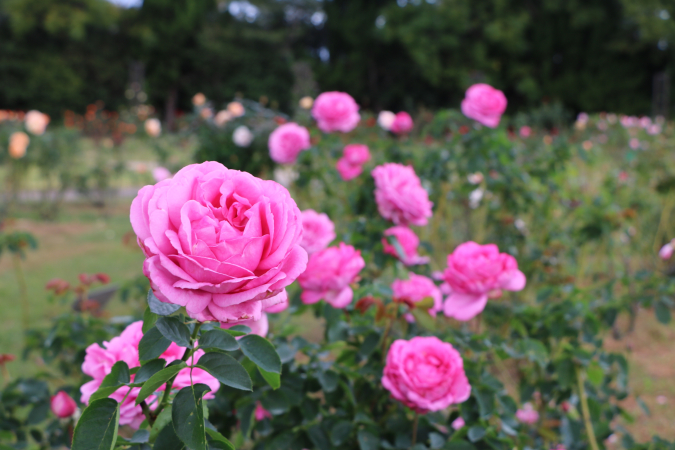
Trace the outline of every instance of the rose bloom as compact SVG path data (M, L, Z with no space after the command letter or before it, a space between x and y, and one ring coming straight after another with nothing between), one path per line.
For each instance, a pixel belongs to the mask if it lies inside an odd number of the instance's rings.
M192 101L193 105L197 106L201 106L205 104L206 100L206 99L205 95L201 93L198 93L193 96Z
M232 113L227 110L221 110L215 115L214 120L214 124L219 127L223 127L226 123L233 119Z
M334 224L325 213L318 213L311 208L302 212L303 237L300 246L304 248L310 255L326 248L336 237Z
M164 167L159 166L153 169L152 173L154 178L156 182L160 182L167 179L171 178L172 175L170 171Z
M286 123L276 128L270 135L268 143L271 158L277 163L282 164L289 164L295 162L300 152L310 148L310 135L307 129L295 123Z
M352 131L358 124L360 120L359 107L354 100L349 94L341 92L334 91L332 92L325 92L319 95L314 102L311 112L320 130L327 132L339 131L346 133Z
M528 126L522 126L519 131L519 135L523 138L527 138L530 137L532 133L532 129Z
M343 157L338 160L336 167L343 180L347 181L356 177L362 173L364 164L371 159L370 153L368 147L362 144L348 144L343 150Z
M463 418L461 417L462 416L458 417L452 422L451 427L456 430L458 430L464 427L465 426L465 422Z
M245 109L243 105L239 102L234 101L236 102L230 102L227 106L227 110L231 113L232 117L236 118L239 117L243 116L245 113Z
M150 136L155 138L161 135L161 122L156 118L150 118L145 121L144 126L146 133Z
M496 128L500 121L501 116L506 109L507 104L507 100L502 91L498 90L487 84L479 83L469 87L461 104L462 113L466 116L477 121L486 126L492 128Z
M354 165L349 163L348 160L343 157L338 160L336 164L336 169L344 181L348 181L357 177L364 171L362 165Z
M673 254L673 252L675 248L673 244L673 240L663 246L660 250L659 253L659 257L663 260L667 260L671 258Z
M76 402L64 391L59 391L57 394L51 397L50 405L52 411L57 417L62 418L67 418L72 416L75 412L77 408Z
M423 414L442 410L453 404L462 403L470 397L471 389L463 367L463 361L459 353L451 344L443 342L435 336L429 337L415 337L408 341L399 339L393 342L388 352L382 379L383 387L389 391L393 398L419 413Z
M406 112L400 112L395 115L395 119L391 125L390 131L396 134L402 134L410 132L413 128L413 121L410 115Z
M324 299L335 308L345 308L353 300L353 291L350 284L356 281L358 274L366 265L359 252L351 246L341 242L338 247L330 247L312 254L307 265L307 270L298 277L298 281L303 290L301 300L306 304L312 304Z
M26 130L32 134L37 135L41 135L45 132L50 120L49 116L40 112L36 110L32 110L27 112L25 116L25 124Z
M30 138L26 133L19 131L20 132L15 132L10 135L8 151L11 158L18 159L24 157L26 153L27 148L30 142Z
M387 131L391 130L392 126L396 119L396 114L390 111L381 111L378 116L377 122L380 127Z
M526 277L518 268L517 262L511 255L500 253L497 246L493 244L481 245L470 241L460 245L447 257L448 266L444 272L444 279L448 284L452 291L445 301L444 308L445 315L461 321L468 321L484 310L489 297L495 298L500 296L503 289L511 291L520 291L525 287Z
M313 98L309 96L306 96L301 98L299 102L299 106L304 109L308 110L312 108L314 102Z
M261 421L265 419L266 418L272 418L272 414L262 406L261 402L258 401L256 404L256 408L255 409L254 414L256 421Z
M405 226L395 226L384 231L385 238L382 239L382 243L384 248L384 253L389 254L398 258L400 257L394 246L389 243L387 236L394 236L398 241L404 253L405 257L402 261L407 266L413 265L426 264L429 262L429 258L419 256L417 252L419 245L419 239L413 230Z
M524 404L522 409L518 409L515 415L518 420L523 423L528 424L535 424L539 419L539 414L534 408L532 404L528 402Z
M430 278L412 273L409 273L409 280L404 280L396 279L391 286L393 293L393 298L398 301L410 304L418 303L426 298L431 298L434 304L428 311L430 315L435 317L437 312L442 311L442 294Z
M200 321L235 322L260 318L264 309L282 301L287 287L306 269L307 253L300 245L302 234L301 213L286 189L274 181L264 181L244 172L228 169L216 161L186 166L170 179L141 189L131 205L131 223L146 256L144 271L159 301L185 306L189 316Z
M411 166L394 163L386 163L375 168L371 173L375 180L375 197L380 214L386 219L390 220L397 225L415 225L422 226L427 224L428 218L432 216L431 208L433 204L428 198L428 194Z
M233 141L237 146L242 147L248 147L253 142L254 136L247 126L241 125L234 130L233 135Z
M82 371L94 379L86 383L81 388L81 403L88 404L90 396L97 391L104 377L109 374L113 365L119 361L125 361L130 368L140 367L138 348L139 343L143 336L141 320L129 325L120 335L101 345L97 344L90 345L86 350ZM120 424L138 428L145 418L140 405L135 405L135 401L141 388L130 388L124 385L109 396L120 403L130 389L132 390L120 407ZM180 389L194 384L201 383L208 385L212 390L204 395L205 399L215 398L215 392L220 388L220 383L206 371L198 368L185 368L179 372L173 384L173 388ZM186 349L172 342L168 349L160 357L168 363L181 359ZM204 352L198 349L191 358L187 361L189 365L195 365ZM145 401L152 409L156 408L156 398L153 394ZM163 390L166 386L162 386L157 390Z

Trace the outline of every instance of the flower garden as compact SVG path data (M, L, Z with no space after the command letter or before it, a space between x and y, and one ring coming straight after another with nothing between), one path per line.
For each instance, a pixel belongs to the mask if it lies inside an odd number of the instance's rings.
M293 117L244 99L217 106L200 93L193 98L194 111L181 119L177 133L166 133L150 107L118 114L92 104L84 115L67 112L61 125L40 112L0 111L1 172L8 188L2 198L1 258L15 297L2 300L15 322L0 342L3 382L0 394L0 449L363 449L674 449L675 416L653 408L636 393L632 351L641 321L652 320L646 346L672 331L674 228L670 219L675 201L675 163L669 153L674 141L672 123L660 118L581 114L570 124L551 107L507 118L505 94L487 84L471 85L457 109L373 114L362 109L347 92L327 92L302 99ZM123 236L112 233L110 250L127 252L112 275L96 262L59 262L62 271L41 282L24 269L49 236L35 236L25 224L60 220L76 205L84 205L107 219L117 211ZM668 421L662 436L639 429L660 414ZM113 268L114 258L101 251L95 258ZM673 366L673 353L663 353L661 366Z

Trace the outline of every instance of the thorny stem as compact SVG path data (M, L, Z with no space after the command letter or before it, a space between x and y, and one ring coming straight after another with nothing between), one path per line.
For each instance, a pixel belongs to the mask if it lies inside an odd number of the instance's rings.
M155 419L156 419L167 404L173 384L177 375L175 375L168 381L167 381L163 396L157 408L151 415L151 420L149 420L150 425L154 424ZM198 322L195 326L194 330L191 337L191 346L186 349L180 361L186 362L192 354L194 350L194 344L196 340L199 330L204 323Z
M411 447L414 447L416 444L418 425L419 417L419 413L415 411L414 422L413 420L412 439L412 443ZM593 449L596 450L598 449Z
M599 450L591 420L587 397L584 385L584 380L582 371L578 366L576 370L577 374L577 380L582 413L587 434L592 450Z

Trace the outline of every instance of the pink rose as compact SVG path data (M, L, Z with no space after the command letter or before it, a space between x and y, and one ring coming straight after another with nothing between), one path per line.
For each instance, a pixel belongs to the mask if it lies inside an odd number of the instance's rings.
M325 92L319 95L314 102L311 112L320 130L326 132L338 131L346 133L352 131L358 124L360 120L359 107L354 100L349 94L341 92L334 91L332 92Z
M531 128L528 126L522 126L519 131L520 136L523 138L527 138L531 136L532 132Z
M370 153L368 147L362 144L348 144L343 151L343 157L338 160L336 167L343 180L347 181L356 177L362 173L364 164L370 160Z
M663 260L667 260L671 258L674 250L673 243L672 241L663 246L660 250L659 253L659 257Z
M265 419L266 418L272 418L272 414L267 410L264 408L260 402L257 402L254 414L256 421L261 421Z
M456 430L458 430L464 427L465 426L465 422L463 418L461 417L462 416L458 417L452 422L451 427Z
M528 402L524 404L522 409L518 409L515 415L518 420L523 423L528 424L533 424L539 421L539 414L534 408L532 404Z
M409 273L409 280L404 280L396 279L391 286L393 293L393 297L395 300L413 304L421 301L430 297L433 301L433 306L428 310L429 314L435 317L437 312L442 311L442 294L430 278L412 273Z
M469 398L471 389L463 367L463 361L459 353L452 345L433 337L415 337L408 341L399 339L393 342L388 352L382 379L383 387L389 391L393 398L419 413L425 413L443 410L452 404L462 403Z
M353 293L350 284L356 281L358 273L365 267L365 263L359 252L351 246L341 242L338 247L330 247L312 254L305 272L297 279L303 290L301 300L306 304L312 304L324 299L335 308L344 308L352 301Z
M477 121L490 128L496 128L500 121L501 116L505 111L507 104L507 100L502 91L498 90L487 84L479 83L469 87L461 104L462 113L466 116Z
M67 418L72 416L75 412L77 408L76 402L64 391L59 391L57 394L51 397L50 405L52 411L57 417L62 418Z
M394 236L398 241L404 253L405 259L401 261L408 266L413 265L426 264L430 261L428 257L423 257L418 255L417 250L419 243L419 239L415 233L409 228L405 226L395 226L384 231L385 238L382 239L384 249L384 253L389 254L398 258L399 255L394 246L389 243L387 236Z
M287 296L288 295L283 295L282 298L281 302L271 306L269 306L263 311L266 313L270 313L274 314L279 313L285 310L289 307L289 302Z
M189 316L200 321L215 320L228 323L259 318L264 309L282 301L285 289L306 267L307 253L300 245L302 237L302 223L300 211L286 189L274 181L264 181L244 172L228 169L215 161L183 167L172 179L141 189L131 205L131 223L145 254L144 273L149 279L154 293L160 301L184 306Z
M390 131L396 134L402 134L410 132L413 128L413 121L410 115L406 112L400 112L395 115L395 119L391 125Z
M171 178L171 172L167 169L164 167L157 167L153 169L152 174L156 182L160 182L169 178Z
M269 322L267 314L263 313L260 319L256 321L252 320L240 322L235 324L233 323L222 323L221 328L228 329L236 325L245 325L251 329L251 334L255 334L262 337L266 337L269 330ZM235 339L239 339L244 336L240 336Z
M303 234L300 246L305 249L308 254L311 254L326 248L336 237L334 224L325 213L319 213L309 208L308 210L302 211L301 215L303 230Z
M397 225L415 225L422 226L427 224L428 218L432 216L431 210L433 203L429 201L427 191L423 188L419 179L411 166L394 163L387 163L375 168L371 173L375 180L375 197L380 214L386 219L390 220Z
M268 143L271 159L280 164L289 164L295 162L299 153L304 150L310 148L310 135L307 129L295 123L285 123L277 128L270 134Z
M479 314L485 307L489 297L500 297L502 289L513 291L520 291L525 287L526 281L525 275L519 270L516 260L510 255L500 252L495 244L481 245L474 242L466 242L457 247L447 258L448 266L444 272L444 278L453 292L445 300L444 309L445 315L461 321L467 321Z

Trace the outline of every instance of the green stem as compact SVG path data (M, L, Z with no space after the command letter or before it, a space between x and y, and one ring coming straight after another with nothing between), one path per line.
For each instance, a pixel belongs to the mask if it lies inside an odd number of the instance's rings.
M576 370L577 374L577 380L582 413L589 442L592 450L599 450L593 427L591 420L590 411L588 404L588 401L584 385L584 379L582 371L578 366Z
M169 398L172 386L177 376L177 374L168 381L167 381L163 396L156 410L151 415L152 421L149 420L150 425L152 425L161 412L168 403ZM190 347L186 348L181 361L185 362L189 359L192 354L194 350L194 344L196 340L199 330L203 324L199 322L196 325L191 337L191 343Z
M20 297L22 310L22 324L24 332L28 330L30 322L30 309L26 283L21 264L19 254L14 254L12 259L13 259L14 268L19 286Z
M417 433L418 429L419 413L415 412L414 421L413 420L412 439L412 443L411 447L413 447L416 445Z

